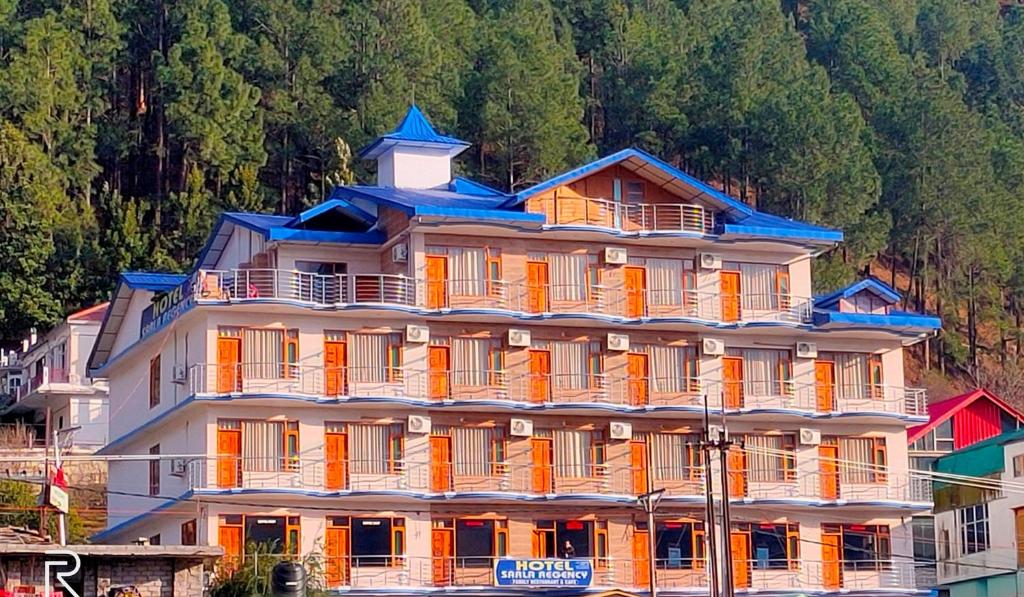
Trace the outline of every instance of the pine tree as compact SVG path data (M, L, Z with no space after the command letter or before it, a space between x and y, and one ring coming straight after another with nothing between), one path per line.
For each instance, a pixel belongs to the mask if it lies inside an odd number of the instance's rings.
M585 129L582 125L583 107L578 81L579 63L572 49L568 28L557 29L553 12L546 0L522 0L511 3L511 7L494 10L487 14L482 25L483 37L479 66L470 95L476 99L475 111L480 116L474 127L480 152L478 170L483 177L510 190L516 190L579 163L591 153Z

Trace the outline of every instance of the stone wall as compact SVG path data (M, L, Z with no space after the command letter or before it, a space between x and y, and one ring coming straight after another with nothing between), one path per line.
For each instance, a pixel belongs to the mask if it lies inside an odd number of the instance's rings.
M129 558L105 557L83 557L82 567L83 573L80 597L107 597L116 594L113 590L133 585L142 597L196 597L202 595L204 590L204 571L202 559L163 557L156 556ZM0 555L0 567L6 582L0 586L14 592L19 587L33 587L37 594L43 594L44 559L37 555ZM54 586L54 590L61 588Z

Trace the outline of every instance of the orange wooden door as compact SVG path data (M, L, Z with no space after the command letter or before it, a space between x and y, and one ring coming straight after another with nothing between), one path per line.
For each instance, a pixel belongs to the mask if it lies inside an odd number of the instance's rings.
M227 488L238 487L240 483L241 457L241 431L237 429L220 429L217 433L217 447L218 451L217 470L217 481L218 487Z
M740 318L740 272L720 271L720 278L721 306L722 321L729 322L738 321Z
M629 400L631 405L635 406L646 405L649 401L649 362L647 354L639 353L629 353L627 356L627 371Z
M325 341L324 350L325 383L327 396L347 395L347 356L346 343L339 341Z
M733 567L733 582L735 587L740 588L746 588L750 586L750 540L749 535L745 532L732 532L730 540L731 556Z
M820 491L822 499L838 499L840 494L840 477L838 463L838 446L834 445L821 445L818 447L819 459L819 473L821 478L820 482L821 484Z
M534 493L551 493L552 489L553 445L553 440L550 438L532 438L531 442L532 454L532 489Z
M230 570L236 570L242 564L243 546L243 529L238 526L220 526L218 530L218 544L224 549L224 564Z
M529 261L527 264L527 308L529 312L539 313L547 310L548 263L544 262Z
M723 392L724 406L727 408L742 408L744 402L743 395L743 362L742 358L736 357L722 357L722 364Z
M633 537L633 564L635 572L634 577L634 586L639 587L645 587L649 586L650 580L650 562L649 535L647 529L635 529Z
M823 412L831 412L835 410L834 363L830 361L815 361L815 379L817 403L817 410Z
M746 494L746 460L744 450L734 447L729 449L727 459L729 486L729 493L730 497L744 497Z
M646 279L646 273L643 267L628 266L624 268L624 284L626 304L626 317L641 317L645 315L646 307L645 297Z
M241 357L241 338L235 337L219 337L217 347L217 393L241 392L242 379L240 363Z
M550 390L551 358L550 352L546 350L530 350L529 353L530 358L529 362L530 368L530 400L534 402L547 402L550 398Z
M347 433L325 433L326 485L326 489L333 490L346 489L348 485L347 440Z
M452 451L451 438L448 436L430 436L431 458L431 487L433 491L449 491L451 487L452 457Z
M432 309L442 308L447 306L447 258L443 256L426 256L426 307Z
M429 398L439 400L449 399L450 395L449 370L450 370L450 350L448 346L432 345L428 350L429 384Z
M325 537L325 545L326 567L325 574L328 587L347 586L350 573L349 545L350 541L348 528L336 527L327 527Z
M838 533L822 533L821 538L822 566L822 577L823 587L827 590L832 590L841 588L842 582L842 572L840 563L841 557L841 535Z
M636 495L640 495L646 493L649 489L646 441L630 441L630 463L632 474L633 486L633 490Z
M448 528L432 528L431 544L433 579L434 586L447 586L451 585L454 564L453 551L453 530Z
M552 558L558 555L555 553L548 553L548 540L553 531L549 530L534 529L531 538L532 556L535 558Z

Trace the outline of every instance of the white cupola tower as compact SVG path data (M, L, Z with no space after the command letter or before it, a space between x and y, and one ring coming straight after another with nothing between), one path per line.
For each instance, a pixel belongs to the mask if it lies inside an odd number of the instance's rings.
M466 142L437 133L416 105L412 105L399 125L393 132L380 136L360 151L359 157L363 159L377 159L377 185L384 187L419 189L435 188L448 185L452 179L451 160L470 146Z

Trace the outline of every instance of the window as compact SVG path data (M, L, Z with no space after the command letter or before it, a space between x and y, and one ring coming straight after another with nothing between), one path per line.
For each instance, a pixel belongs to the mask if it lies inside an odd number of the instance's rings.
M487 249L487 292L489 296L499 296L505 293L502 283L502 274L501 255L499 249Z
M552 380L554 388L561 390L603 389L603 364L601 360L601 346L599 342L581 341L538 341L533 344L532 348L540 350L548 350L551 354Z
M559 557L590 558L595 557L597 540L599 534L603 537L602 541L606 541L607 531L607 522L601 521L559 520L538 520L535 524L539 542L537 546L546 557Z
M589 267L590 261L588 255L584 253L540 253L530 252L527 257L531 261L548 263L550 295L553 301L584 301L588 291Z
M982 503L957 510L956 515L958 524L960 528L960 553L964 555L976 553L988 550L990 546L988 503Z
M285 458L284 465L284 469L293 471L298 470L300 465L299 456L299 425L297 421L289 421L285 424L284 447Z
M160 404L161 379L161 357L158 355L150 360L149 375L149 405L151 409Z
M823 533L841 535L841 559L846 570L879 570L888 567L891 556L891 543L889 527L882 525L863 525L853 524L849 525L825 524L821 527Z
M288 378L295 378L299 376L298 361L298 330L294 329L290 329L285 332L284 340L285 344L284 346L285 360L283 367L283 377Z
M181 528L180 541L181 545L197 545L197 521L194 519L182 523Z
M752 482L788 482L796 479L796 437L790 433L780 435L744 435L748 480Z
M348 424L351 459L351 474L389 474L401 472L404 455L404 426L400 424Z
M636 204L643 203L645 197L643 181L625 181L625 195L626 203L631 204Z
M944 421L934 429L934 451L950 452L955 449L954 430L953 418L949 418Z
M740 272L741 304L741 309L747 313L751 312L776 310L785 306L789 299L788 295L780 305L780 289L788 287L788 270L783 266L771 264L724 262L722 270Z
M493 265L497 264L498 275L500 280L500 253L483 248L430 246L426 248L427 255L447 257L448 282L451 294L465 296L482 296L495 286L490 283Z
M351 378L353 383L396 383L402 380L402 343L401 335L392 333L378 334L357 333L350 335L348 362L353 364Z
M915 561L934 561L936 558L935 531L934 518L931 516L914 516L911 521L914 556Z
M603 431L585 431L557 429L553 431L554 445L554 463L555 475L559 477L578 478L599 476L605 474L605 467L606 445Z
M159 458L151 458L148 463L149 485L149 496L158 496L160 493L161 469L160 465L161 461ZM160 445L156 444L149 449L149 454L157 457L160 453Z
M349 540L353 566L370 567L379 567L400 565L405 552L405 518L372 518L335 516L329 518L328 524L333 527L350 527Z
M157 546L161 545L162 539L159 533L149 537L148 542L150 545Z
M478 476L483 477L503 472L505 467L506 443L504 429L499 427L462 427L442 428L436 425L432 433L436 435L450 435L452 439L454 474L458 476Z
M882 398L883 381L880 356L864 353L842 352L820 353L820 359L834 363L835 380L834 389L837 398L845 400L858 400Z
M703 463L702 458L702 453L699 447L699 436L692 434L652 433L645 436L639 436L650 446L651 472L654 479L659 480L700 480Z
M433 521L434 528L454 528L454 551L456 559L455 566L459 568L490 568L493 564L493 558L507 555L508 539L507 521L496 519L458 518L437 520Z
M1024 454L1014 456L1012 461L1013 465L1013 477L1019 477L1024 476Z
M778 350L730 349L727 356L742 358L743 366L743 392L745 396L754 397L772 397L791 394L792 376L791 359L789 351Z
M651 393L676 393L695 392L699 390L699 381L698 362L695 346L671 346L648 344L639 344L633 346L632 350L648 355L649 363L649 380Z
M684 304L685 299L684 295L685 279L688 273L692 273L693 267L693 260L687 259L667 259L634 257L629 259L629 264L644 268L646 283L646 302L657 311L657 307L680 306Z
M501 347L500 340L495 338L471 338L457 337L450 339L450 344L452 356L452 384L459 386L486 386L494 376L494 367L495 355L501 356ZM436 342L445 343L447 339L439 338ZM496 370L500 371L502 366Z
M844 437L839 439L840 478L842 482L855 484L876 483L882 483L886 481L886 476L885 472L887 465L886 447L885 438L856 438Z
M755 568L760 569L796 569L799 565L799 530L797 524L790 524L762 523L758 524L748 523L735 524L733 532L746 533L750 535L748 559L752 561Z
M297 421L273 421L222 419L218 421L218 430L241 430L241 470L256 472L291 471L298 469L300 462L299 426Z
M704 561L704 523L693 521L664 521L656 524L656 562L659 569L698 569L703 567ZM638 524L639 529L647 526Z
M247 550L250 544L264 545L271 553L278 554L286 553L291 554L297 553L299 546L298 540L299 518L294 516L289 517L252 515L244 518L244 544Z

